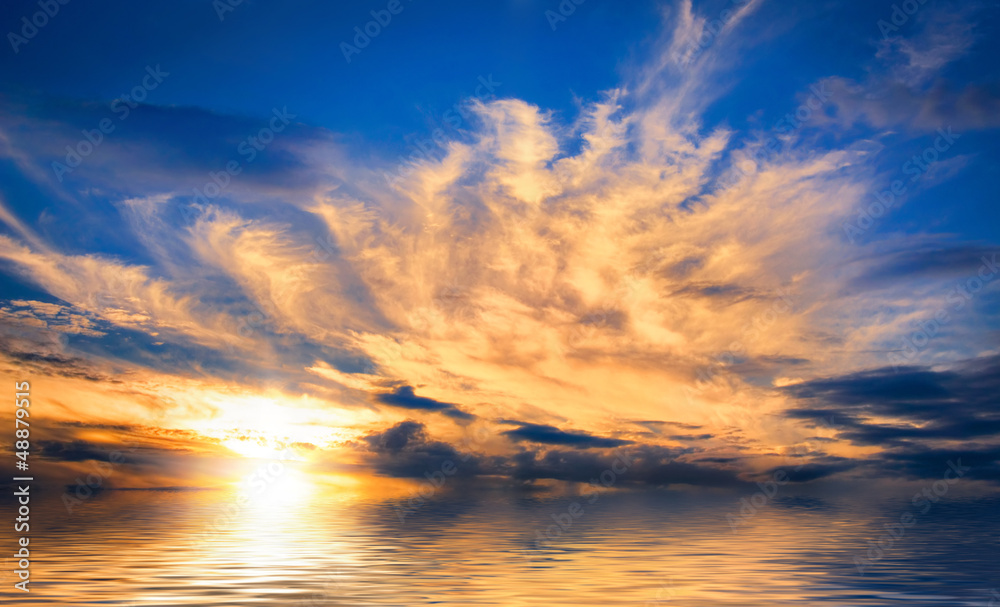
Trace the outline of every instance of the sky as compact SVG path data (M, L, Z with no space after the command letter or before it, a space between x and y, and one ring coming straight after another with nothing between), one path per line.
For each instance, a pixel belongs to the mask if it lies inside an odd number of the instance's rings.
M450 463L469 486L547 487L596 479L618 457L631 462L621 486L712 489L748 486L783 469L794 482L880 483L939 478L953 460L969 467L967 486L993 491L1000 480L1000 280L997 194L1000 106L996 3L940 1L783 3L763 0L712 2L501 1L481 3L402 0L347 3L178 0L170 4L61 2L42 19L38 2L8 1L0 11L7 46L0 56L0 371L7 382L31 381L38 474L67 484L116 450L129 455L107 484L117 488L217 487L238 479L253 462L280 457L316 481L359 491L422 479Z

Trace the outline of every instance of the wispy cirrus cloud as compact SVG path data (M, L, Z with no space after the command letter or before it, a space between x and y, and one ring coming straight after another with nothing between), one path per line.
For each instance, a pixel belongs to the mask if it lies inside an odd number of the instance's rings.
M3 356L71 380L70 367L117 365L141 380L133 390L150 409L183 411L180 422L215 441L240 440L239 427L280 436L266 444L312 444L322 457L369 457L374 467L400 477L465 452L455 446L464 432L481 427L491 436L471 458L480 473L510 478L579 480L601 466L602 450L620 448L640 461L629 477L656 484L739 485L743 474L769 468L804 444L812 445L809 480L852 471L859 444L846 433L817 437L797 403L818 378L863 374L883 365L886 345L909 319L934 310L931 299L916 298L988 245L889 235L862 251L843 242L841 225L878 185L870 142L903 123L920 129L955 109L969 128L989 127L990 98L970 89L948 96L939 74L974 48L975 31L967 15L926 13L924 29L881 46L882 68L864 82L836 76L824 80L837 111L818 110L805 127L772 132L711 119L711 110L730 88L762 2L737 3L720 27L683 1L644 61L624 70L621 84L582 105L571 119L514 96L470 103L467 132L389 183L390 154L359 155L327 130L295 121L251 161L238 148L257 121L191 108L146 106L61 184L51 184L45 168L105 110L85 103L9 103L0 116L6 158L18 167L19 189L50 200L44 211L8 195L0 251L5 275L46 294L51 302L19 297L0 307L4 322L60 337L32 361L22 348ZM282 429L261 428L241 412L273 407L299 412ZM234 158L246 169L209 200L195 193ZM936 350L990 352L985 338L960 341L943 335ZM208 405L200 416L181 392L204 389ZM128 416L125 403L107 415L85 406L103 424ZM886 109L897 94L908 99L900 118ZM717 371L709 385L690 394L706 367ZM77 226L109 225L107 241ZM173 380L155 407L145 399ZM858 123L870 129L851 134L836 129Z
M878 128L906 128L931 131L946 125L961 130L996 128L998 112L996 82L974 81L957 84L950 76L949 70L969 56L978 38L985 34L977 28L978 16L993 9L985 3L960 4L947 2L919 11L904 31L895 32L877 43L877 51L867 79L862 81L841 77L829 77L826 82L836 103L836 121L846 125L866 123Z

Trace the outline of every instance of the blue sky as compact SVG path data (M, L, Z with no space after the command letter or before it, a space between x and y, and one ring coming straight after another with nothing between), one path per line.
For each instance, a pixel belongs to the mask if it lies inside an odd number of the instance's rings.
M155 106L190 108L248 118L268 115L272 108L288 106L303 124L326 129L353 147L383 158L414 153L416 140L426 140L450 107L475 94L479 76L491 76L499 84L497 95L527 100L570 121L582 103L617 85L628 72L640 66L675 7L654 2L630 2L621 7L585 1L553 30L545 11L558 11L559 3L499 2L482 6L456 2L424 5L408 2L368 47L347 64L340 48L382 5L300 2L282 6L246 1L221 14L212 4L200 1L138 7L129 3L110 3L97 12L70 2L36 36L2 57L6 94L59 104L106 103L133 88L149 65L160 64L171 80L148 97ZM739 130L768 127L797 105L796 97L822 78L836 76L860 82L886 75L887 63L877 57L884 42L878 21L891 22L892 3L825 3L792 9L774 3L761 6L741 34L748 39L729 72L718 77L731 90L704 106L703 129L723 124ZM910 232L934 222L939 231L967 232L983 239L997 212L984 196L977 196L995 177L989 161L968 169L956 193L969 201L943 213L933 199L918 197L895 221ZM934 85L957 95L962 88L994 88L998 69L987 59L998 52L996 37L990 35L995 7L970 5L978 24L967 57L943 66ZM919 136L934 130L925 128L881 135L888 148L875 163L889 172L921 146ZM8 30L18 32L19 17L37 12L36 2L13 2L6 7ZM918 37L926 19L922 10L890 33ZM990 136L973 133L965 141L980 154L996 154ZM711 20L739 3L699 3L697 10ZM865 138L877 132L863 124L839 137ZM943 12L945 2L928 8Z
M0 57L0 277L5 374L29 368L79 404L63 403L53 443L83 441L71 419L103 427L140 419L130 431L153 442L149 428L182 433L183 440L222 458L249 442L275 449L306 444L318 469L408 471L383 444L393 436L423 466L475 427L493 436L475 460L484 475L568 480L563 471L612 446L643 453L648 483L740 483L793 457L809 460L811 478L923 474L967 436L983 482L997 481L996 401L975 390L994 384L998 358L997 234L998 8L988 3L891 3L649 2L342 3L245 1L225 11L207 0L166 4L104 3L98 8L72 0L44 19L37 2L8 2L0 13L8 45ZM139 382L104 410L110 380L124 375ZM354 44L355 27L378 31L348 62L341 44ZM23 17L46 23L22 40ZM177 458L178 445L156 443L162 458ZM276 411L292 412L276 427L266 419ZM190 394L207 394L200 414Z

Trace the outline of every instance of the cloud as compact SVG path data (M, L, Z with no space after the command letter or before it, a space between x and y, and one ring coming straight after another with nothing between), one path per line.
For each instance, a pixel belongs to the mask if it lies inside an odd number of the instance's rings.
M382 432L369 435L364 439L371 448L378 452L398 453L402 449L415 440L424 441L424 425L413 421L404 421Z
M563 431L553 426L520 422L507 422L519 425L517 429L505 431L502 434L517 442L524 441L552 445L574 446L580 448L607 448L616 447L632 443L634 441L601 437L578 431Z
M376 454L374 462L378 470L386 475L418 478L439 469L444 462L450 461L458 467L458 477L479 477L533 482L546 479L586 483L597 482L607 470L615 470L618 485L627 486L666 486L678 484L699 486L742 487L747 485L732 468L721 468L701 463L688 463L675 459L686 450L636 445L627 445L613 451L606 450L612 445L601 445L605 450L599 452L557 449L525 449L510 455L486 455L469 451L462 452L446 442L430 439L423 424L408 419L380 432L370 434L363 439L367 449Z
M890 475L898 475L915 479L932 479L942 478L946 470L955 469L953 466L969 467L963 471L963 478L983 481L995 484L1000 483L1000 447L965 447L958 448L923 449L914 448L889 451L880 458L880 467Z
M98 324L91 317L72 308L53 303L35 301L13 300L6 306L0 306L0 316L12 323L30 324L63 333L79 334L94 337L100 337L106 334L97 328Z
M741 3L721 28L684 1L657 42L617 85L581 104L571 117L520 98L470 103L467 132L429 158L395 172L388 151L362 154L322 128L294 123L251 162L236 150L240 141L260 128L261 120L190 108L145 106L61 183L50 176L51 163L108 112L104 105L28 96L12 98L0 115L0 153L30 197L13 196L9 180L2 185L0 270L18 292L0 305L5 368L26 368L59 380L60 400L88 423L116 425L170 410L184 444L267 436L266 443L311 445L319 452L357 444L376 471L418 477L448 459L461 459L467 473L523 480L559 479L585 482L608 467L607 449L617 448L634 460L628 483L737 486L748 471L767 469L799 443L822 442L800 469L805 480L850 472L857 445L896 454L969 436L987 457L996 422L984 397L968 387L989 380L971 369L909 368L896 375L882 368L887 342L937 304L927 285L950 278L986 245L885 233L867 249L846 245L841 228L878 186L870 143L883 133L843 126L936 128L953 118L955 128L996 125L992 84L972 83L957 89L938 77L974 49L975 31L964 16L939 22L929 6L921 34L882 45L879 68L863 83L836 74L825 80L836 106L812 110L806 128L783 131L743 127L742 106L728 103L724 121L717 102L740 81L732 69L753 37L746 27L762 2ZM953 360L955 351L996 351L985 316L952 324L927 351L928 359ZM478 452L456 447L456 432L489 427L496 436ZM204 197L205 184L233 158L244 164L218 196ZM804 423L833 413L844 422L835 439ZM296 421L263 429L246 410ZM126 374L129 386L90 386ZM532 420L496 427L498 419Z
M975 41L975 14L984 7L974 2L960 7L950 6L934 7L918 15L917 21L922 22L922 28L914 37L892 36L879 41L877 57L887 64L894 78L912 89L920 88L939 75L942 69L968 52Z
M461 410L453 404L438 401L425 397L416 396L412 386L401 386L388 393L376 394L374 398L377 402L395 407L412 410L437 411L454 418L464 420L470 420L476 417Z
M675 460L680 451L648 446L618 449L613 453L603 453L572 451L555 449L543 452L527 451L514 455L509 474L520 480L552 479L585 483L598 483L602 474L609 470L615 471L616 486L658 486L685 485L715 487L742 487L746 485L734 470Z
M84 329L89 330L89 319L62 316L55 322L39 319L24 309L10 312L11 308L1 307L0 315L0 360L7 363L20 374L27 372L48 376L57 376L80 379L85 381L117 383L109 367L87 357L68 352L64 342L66 333L75 334L79 331L64 329L73 326L73 322L85 322Z
M657 431L665 426L669 426L687 430L697 430L702 428L703 426L692 424L688 424L675 422L652 420L647 420L643 421L635 421L634 423L649 428L654 431Z
M797 483L804 483L826 478L833 475L858 468L863 463L843 458L823 458L827 461L809 463L790 468L786 467L778 468L768 471L768 475L773 477L778 470L783 471L790 482Z
M377 471L388 476L418 478L440 470L445 462L450 462L456 466L456 475L462 477L476 475L480 470L480 457L470 453L461 453L448 443L430 439L426 432L426 426L422 423L409 420L399 423L383 431L369 434L363 440L369 450L373 455L372 464Z
M910 34L889 36L878 43L877 62L869 71L869 77L861 82L841 77L829 77L823 81L836 105L836 120L845 125L866 123L878 128L907 128L928 131L950 126L958 131L997 127L1000 107L995 83L969 82L957 89L947 77L947 68L970 55L979 34L977 30L979 15L987 5L975 2L959 6L951 2L927 7L917 14Z
M947 456L958 457L965 453L970 461L976 461L979 478L995 478L1000 470L995 463L1000 442L1000 419L997 396L1000 391L1000 356L994 355L962 361L947 369L932 369L924 367L882 368L831 378L813 380L783 388L807 406L791 408L784 414L790 418L816 420L835 415L838 427L836 438L861 446L880 446L886 449L876 456L881 473L904 470L909 476L938 475ZM962 450L954 447L957 442L966 445Z
M856 262L862 272L852 280L851 287L869 289L888 288L900 283L906 284L908 289L915 280L931 280L940 281L967 277L975 274L983 262L983 258L993 260L997 254L997 247L979 246L972 244L948 247L930 243L924 244L914 243L911 247L901 250L880 252L869 258L860 259Z
M50 441L44 440L38 442L41 449L40 456L61 461L86 461L90 460L107 461L111 453L84 441L74 441L70 442Z
M836 116L838 121L846 125L864 123L883 129L906 127L926 132L932 132L939 128L950 127L960 134L968 130L996 128L1000 123L998 111L1000 104L995 86L970 84L958 90L944 82L938 82L927 91L915 91L900 83L880 84L874 92L867 86L839 77L832 77L824 81L837 107Z

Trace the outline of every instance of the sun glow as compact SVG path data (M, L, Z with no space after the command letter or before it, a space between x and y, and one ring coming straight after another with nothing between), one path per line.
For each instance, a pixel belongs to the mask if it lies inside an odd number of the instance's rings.
M217 440L219 444L233 452L248 458L279 460L302 460L305 453L315 448L326 447L343 441L342 420L332 419L330 412L298 401L285 403L279 402L289 400L283 395L241 395L237 396L220 394L207 399L216 412L215 417L203 424L199 431Z
M222 445L232 451L247 458L275 460L302 459L292 448L285 446L289 443L274 436L259 435L243 430L234 430L230 432L238 435L221 441Z

